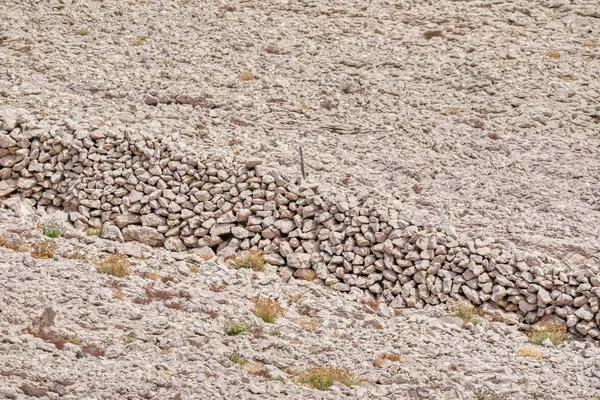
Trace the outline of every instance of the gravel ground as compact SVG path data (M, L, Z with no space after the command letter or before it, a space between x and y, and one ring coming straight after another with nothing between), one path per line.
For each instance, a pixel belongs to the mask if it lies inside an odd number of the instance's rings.
M264 272L230 268L219 259L205 260L195 255L176 253L132 243L120 244L87 235L68 227L56 241L55 259L34 259L30 253L0 248L0 399L26 399L32 396L44 399L274 399L420 399L459 400L594 399L600 390L599 348L572 338L557 347L527 344L528 337L516 326L486 319L475 325L450 316L442 305L394 314L392 309L363 298L358 290L345 295L314 283L296 280L283 269L277 273L271 266ZM36 224L49 218L12 201L10 208L0 210L1 237L20 237L20 244L41 242L43 236ZM312 390L298 382L297 373L313 367L347 368L360 384L350 387L337 383L327 391ZM96 271L97 261L117 252L128 254L131 275L120 279ZM284 312L273 324L264 322L252 313L254 297L277 299ZM249 324L251 331L228 337L224 330L228 323L242 319ZM527 347L539 353L540 360L516 353ZM245 364L231 362L235 353ZM45 336L34 329L45 325ZM398 356L387 360L382 354ZM60 212L51 218L61 219Z
M577 265L599 252L600 200L600 108L598 94L600 90L600 7L596 1L370 1L218 2L168 1L59 1L29 2L6 0L0 4L0 101L38 114L54 125L75 126L79 129L115 129L122 127L185 138L190 148L219 157L261 157L299 176L299 146L303 147L308 175L346 190L367 193L408 211L425 210L436 220L442 206L445 218L466 234L505 237L522 247L539 249Z

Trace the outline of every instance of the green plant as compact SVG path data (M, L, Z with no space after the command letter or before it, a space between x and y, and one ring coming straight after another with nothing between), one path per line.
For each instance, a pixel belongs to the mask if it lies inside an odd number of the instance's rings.
M246 321L240 319L237 321L230 321L225 324L224 329L224 333L228 336L236 336L242 333L246 332L250 332L252 329L252 325Z
M96 236L100 237L102 233L103 226L101 225L99 226L91 227L87 228L85 232L86 236Z
M560 326L555 324L547 324L537 328L530 329L527 334L531 343L538 345L542 344L546 339L550 339L550 340L554 346L558 346L565 341L567 337L566 328Z
M125 256L118 254L112 254L105 256L96 262L97 269L96 267L97 272L114 276L120 278L128 277L130 273L129 269L131 265L129 261Z
M360 384L360 381L352 372L346 369L335 368L331 367L318 367L305 370L298 375L298 382L311 388L324 391L329 389L336 381L348 387Z
M270 335L276 337L281 337L281 332L279 328L280 327L275 327L270 331Z
M232 362L241 366L244 366L246 363L246 361L242 359L242 357L238 351L236 350L234 350L226 355L228 359Z
M254 307L252 311L257 317L261 318L264 322L269 323L274 323L284 312L282 307L279 301L269 298L264 298L259 296L253 299Z
M477 324L481 321L481 317L477 309L470 303L465 301L457 304L451 309L451 315L457 317L461 318L465 324L470 323Z
M63 224L59 221L55 220L50 220L52 221L46 222L43 226L42 231L45 236L55 239L59 237L63 234L64 230Z
M493 391L487 388L478 388L473 392L475 396L475 400L507 400L509 396L507 395L509 394L504 394Z
M147 36L141 36L137 38L132 42L133 47L134 46L139 46L143 45L148 38Z
M251 269L255 271L264 271L266 262L263 255L261 251L250 251L240 255L235 258L231 264L233 268L238 269L242 268L246 268Z

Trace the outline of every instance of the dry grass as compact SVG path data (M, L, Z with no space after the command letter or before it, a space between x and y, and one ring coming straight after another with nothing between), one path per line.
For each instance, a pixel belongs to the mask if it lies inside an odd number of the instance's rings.
M475 399L476 400L506 400L509 398L508 394L499 393L486 388L479 388L474 391Z
M369 296L361 298L360 303L365 305L369 307L371 310L376 311L378 310L380 304L379 300Z
M252 325L246 321L241 319L237 321L230 321L225 324L224 329L224 333L228 336L236 336L242 333L246 332L250 332L252 329Z
M304 295L300 293L296 293L289 296L289 299L291 303L296 303L302 299Z
M191 273L198 273L200 270L198 266L192 265L188 265L188 267Z
M226 289L227 285L228 284L224 283L220 284L216 282L213 282L209 284L209 286L210 290L214 292L222 292L225 287Z
M99 227L90 227L85 230L86 237L87 236L95 236L100 237L102 232L103 227L101 226L97 226Z
M445 114L448 115L458 115L461 111L462 110L458 107L448 107L447 109L446 107Z
M80 36L87 36L89 34L89 30L86 28L81 28L77 30L77 34Z
M18 252L26 252L31 250L30 246L22 241L23 240L16 240L4 235L0 235L0 247L4 247L12 250Z
M401 362L401 358L399 354L395 353L380 353L373 361L373 365L378 368L382 367L385 360L388 360L392 362Z
M132 45L135 46L139 46L143 45L148 38L147 36L141 36L132 41Z
M123 289L118 288L114 288L116 289L113 289L113 293L112 297L116 299L121 300L124 298L124 294L122 290Z
M324 391L330 389L334 382L339 382L348 387L357 385L361 382L350 370L330 367L315 367L317 368L312 368L302 371L298 376L298 382L311 388Z
M481 316L478 310L469 302L465 301L454 305L451 309L451 315L457 317L461 318L465 324L470 322L474 324L478 324L481 320Z
M56 249L56 244L54 240L50 239L45 239L42 241L38 242L33 245L32 254L31 252L32 257L40 259L48 259L54 257L54 253Z
M546 51L545 56L554 59L559 59L561 56L559 52L557 51L551 50L547 52Z
M303 329L308 332L313 332L320 326L320 322L318 318L306 316L298 317L295 321Z
M279 301L269 298L264 298L260 296L254 299L253 298L254 307L252 310L253 314L260 318L267 323L274 323L279 317L283 315L284 311Z
M516 352L516 353L524 357L529 357L533 358L537 360L541 360L543 356L542 355L541 351L530 346L520 347Z
M540 328L528 330L527 334L531 343L538 345L542 344L546 339L550 339L550 340L554 346L558 346L565 341L567 337L567 333L565 328L555 324L548 323L548 324Z
M72 250L71 252L67 252L65 253L59 254L62 258L74 260L87 260L88 258L87 252L83 250Z
M124 256L119 254L111 254L103 257L95 263L97 267L96 271L100 273L107 274L120 278L126 277L130 275L130 270L131 264L128 259Z
M599 45L595 42L588 42L583 45L584 47L593 48L597 48L598 46Z
M261 251L249 251L238 256L231 262L231 266L236 269L245 268L251 269L255 271L265 271L266 262L263 255Z
M243 81L251 81L257 79L251 71L245 70L240 73L240 80Z

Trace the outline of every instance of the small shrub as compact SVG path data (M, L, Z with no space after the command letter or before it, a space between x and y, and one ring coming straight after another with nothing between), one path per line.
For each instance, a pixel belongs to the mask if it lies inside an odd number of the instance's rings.
M311 388L324 391L330 389L334 382L339 382L348 387L360 384L360 382L352 372L346 369L335 368L331 367L318 367L305 370L298 375L298 381L303 384Z
M177 283L177 281L173 276L169 275L161 278L161 282L164 284L166 284L170 282L175 283Z
M131 264L128 259L124 256L119 254L112 254L105 256L96 262L97 269L96 267L97 272L114 276L120 278L124 278L130 275L129 267L130 269Z
M240 80L243 81L251 81L256 79L256 78L252 72L245 70L247 71L242 71L240 74Z
M43 225L43 230L42 228L43 235L47 236L47 237L55 239L61 236L64 232L64 228L61 222L55 220L51 220Z
M399 354L395 353L380 353L373 361L373 365L378 368L382 367L385 360L388 360L392 362L401 362L401 358Z
M164 302L165 307L172 309L178 310L182 310L185 306L185 304L181 301L173 301L171 302Z
M550 339L550 340L554 346L558 346L566 340L567 336L566 329L558 325L549 323L539 328L529 330L527 334L531 343L538 345L542 344L546 339Z
M63 333L59 335L68 342L72 344L79 345L83 342L76 336L77 335L71 334Z
M81 351L85 354L87 354L96 357L103 357L105 354L105 349L99 345L95 344L87 344L83 346Z
M253 300L254 303L254 307L252 311L257 317L261 318L264 322L269 323L274 323L279 317L283 315L283 309L279 301L269 298L264 298L259 296Z
M529 346L525 346L527 347L522 347L517 350L516 353L524 357L529 357L533 358L537 360L541 360L542 358L542 354L539 350Z
M246 321L240 319L237 321L230 321L225 324L224 329L224 333L228 336L236 336L242 333L246 332L250 332L252 329L252 325Z
M465 301L457 304L451 309L451 315L457 317L461 318L465 324L470 323L477 324L481 321L481 317L477 309L470 303Z
M152 299L147 298L149 297L137 297L133 299L133 303L145 305L152 303Z
M145 272L140 273L140 277L141 277L144 279L149 279L153 281L157 280L159 277L159 275L155 272L149 272L143 271Z
M92 227L87 228L85 232L86 236L95 236L100 237L102 233L103 226L101 224L100 226Z
M246 363L246 361L242 359L242 357L238 351L236 350L235 350L225 356L232 362L241 366L244 366Z
M3 235L1 236L0 237L0 247L4 247L12 250L18 252L26 252L30 250L30 246L20 240L18 240L12 239L4 235Z
M235 269L246 268L251 269L255 271L265 271L265 266L266 262L263 255L261 251L249 251L235 258L231 264Z
M308 332L314 332L320 325L320 320L314 317L303 316L301 317L296 319L295 322L299 324L302 328L303 329Z
M112 297L116 299L121 300L124 298L124 294L122 290L123 289L118 288L114 288L116 289L113 289L113 295Z
M77 30L77 34L80 36L85 36L89 34L89 30L85 28L81 28Z
M509 397L508 394L502 394L491 390L486 388L480 388L478 389L477 389L473 392L475 396L475 400L508 400Z
M276 337L281 337L281 332L279 328L280 327L275 327L270 331L270 335Z
M552 50L545 53L545 56L554 59L559 59L561 56L559 52Z
M188 267L191 273L198 273L200 269L199 268L198 266L193 265L189 265Z
M56 244L54 240L47 238L42 241L38 242L33 245L32 254L31 252L32 257L40 259L46 259L53 258L56 247Z
M297 309L298 314L302 315L303 316L313 317L317 314L317 310L309 305L305 304L300 306Z
M148 38L147 36L141 36L137 38L132 42L133 47L134 46L139 46L143 45Z
M210 319L216 319L218 316L219 315L217 311L213 310L203 310L202 312L206 314L207 314Z
M23 330L23 333L27 333L32 335L46 342L54 345L57 349L62 350L65 348L67 341L64 337L54 332L43 326L39 325L40 326L31 326Z

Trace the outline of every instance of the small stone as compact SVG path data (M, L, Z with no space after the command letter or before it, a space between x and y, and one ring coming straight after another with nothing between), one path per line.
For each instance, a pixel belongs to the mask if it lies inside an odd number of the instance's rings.
M310 254L304 253L294 253L286 256L287 266L298 269L306 268L310 268Z
M457 317L449 316L444 316L439 318L439 321L444 324L449 325L454 325L458 327L458 328L462 328L464 323L464 322L461 318Z

